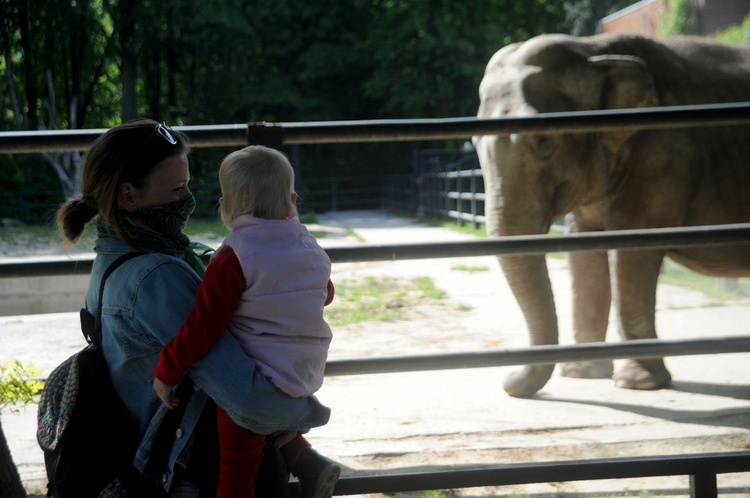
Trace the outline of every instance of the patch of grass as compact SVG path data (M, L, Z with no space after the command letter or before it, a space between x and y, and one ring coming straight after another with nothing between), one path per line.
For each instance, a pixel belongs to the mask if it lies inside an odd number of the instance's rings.
M215 238L221 239L225 237L229 234L229 229L224 226L220 219L216 218L191 218L188 223L184 231L191 239L196 237ZM316 224L317 218L314 212L300 213L300 222L305 225ZM310 230L310 233L316 238L323 238L328 234L324 231L316 230Z
M333 303L325 310L326 319L331 326L347 325L367 321L392 321L406 319L410 310L423 303L440 304L446 295L445 291L438 289L430 277L419 277L408 281L390 277L378 278L369 276L359 280L343 280L336 282L336 296Z
M460 271L470 273L484 272L489 271L489 267L481 265L482 266L471 266L460 264L452 265L451 269L455 271Z
M44 248L51 245L64 244L64 240L54 223L40 225L27 225L16 227L0 227L0 255L10 255L19 254L17 249L21 249L20 253L26 253L30 250L37 247ZM77 245L81 247L87 248L92 248L96 237L96 226L88 225Z
M441 289L437 288L431 278L427 277L418 277L412 280L412 281L416 286L419 292L421 292L422 297L438 300L446 298L446 292Z
M229 233L229 229L217 218L191 218L185 228L184 233L191 238L199 236L213 238L225 238Z
M451 490L442 491L438 490L430 490L432 491L427 491L419 495L418 494L418 498L451 498L456 496L455 492Z
M593 495L592 498L659 498L663 496L655 494L652 492L647 490L634 493L627 493L629 492L607 495ZM432 490L416 495L419 498L452 498L458 495L452 490ZM508 496L512 498L529 498L534 495L528 495L513 491Z
M27 246L40 241L47 241L58 240L60 236L55 226L51 225L29 225L17 227L0 227L0 240L5 244L12 245Z
M304 224L317 224L318 222L316 214L314 211L308 211L303 213L299 213L299 218L301 223Z
M735 299L746 296L750 296L750 282L746 279L741 279L737 280L738 288L731 290L722 287L721 279L701 274L693 271L680 265L669 259L665 259L663 266L662 273L659 278L659 282L691 289L701 292L705 297L723 300L730 299Z
M467 222L460 224L458 222L454 221L436 218L431 218L428 217L419 219L431 226L445 228L458 232L465 233L485 238L487 237L486 228L485 224L480 224L476 228L473 223Z
M362 243L366 242L366 240L353 229L351 228L347 228L346 231L348 235L352 237L359 242Z

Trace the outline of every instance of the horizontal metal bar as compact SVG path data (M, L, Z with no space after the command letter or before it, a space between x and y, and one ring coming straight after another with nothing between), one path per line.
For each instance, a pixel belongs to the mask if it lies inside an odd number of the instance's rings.
M485 201L486 197L486 193L459 192L446 192L446 197L450 199L457 200L455 199L462 200L470 200Z
M656 129L688 127L740 125L750 123L750 102L576 112L545 113L529 116L488 118L466 117L459 118L427 119L257 123L192 126L174 126L188 134L192 147L242 146L254 141L249 137L279 135L284 144L317 144L462 139L477 135L523 133L579 133L608 131L625 128ZM105 129L57 130L0 132L0 154L27 153L54 151L85 151Z
M385 245L377 244L363 244L325 249L333 263L384 261L521 254L544 254L550 252L596 251L614 249L637 249L641 248L664 249L672 247L709 246L744 243L750 243L750 223L720 225L597 232L586 232L562 235L532 235L497 237L478 240ZM82 274L90 271L92 256L77 257L36 258L20 261L13 260L0 263L0 278L76 274Z
M461 212L453 210L446 211L442 212L449 217L454 219L458 219L475 223L486 223L486 217L483 215L475 215L465 212Z
M664 476L704 474L708 473L719 474L750 471L750 451L735 452L618 458L591 460L513 464L482 467L451 466L445 470L414 472L391 471L387 474L343 476L336 485L334 495L384 494L430 490L513 485L543 482L562 482L609 479L619 479Z
M505 135L515 133L538 133L557 134L611 131L624 128L657 129L746 124L750 123L750 103L734 103L709 105L658 107L637 109L597 111L547 113L529 116L486 118L466 118L357 121L306 123L281 123L257 125L282 127L284 144L360 143L366 142L463 139L479 135Z
M575 361L628 358L648 358L695 355L750 352L750 336L729 336L704 339L662 340L653 339L631 340L614 343L597 342L568 345L540 345L527 348L509 349L497 349L426 355L409 355L386 357L341 359L328 361L325 371L325 376L336 376L457 369L482 368L518 365L549 364Z
M357 246L332 248L327 251L333 263L400 260L521 254L543 254L551 252L596 251L615 249L665 249L673 247L704 246L722 245L736 243L750 243L750 224L732 224L695 227L687 227L597 232L588 232L560 235L537 235L507 236L467 241L436 242L415 244L375 245L364 244Z
M94 257L90 255L79 256L78 255L69 257L38 257L18 258L5 261L0 261L0 278L21 278L75 275L83 275L90 274L92 268Z

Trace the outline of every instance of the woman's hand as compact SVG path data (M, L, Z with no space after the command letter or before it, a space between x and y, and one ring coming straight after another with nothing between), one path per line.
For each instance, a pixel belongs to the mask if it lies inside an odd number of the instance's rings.
M308 430L303 431L278 431L270 435L272 438L276 447L277 448L281 448L294 439L299 435L309 432Z
M153 386L156 393L159 398L167 408L172 409L179 406L179 399L172 394L173 386L170 386L164 383L155 377Z

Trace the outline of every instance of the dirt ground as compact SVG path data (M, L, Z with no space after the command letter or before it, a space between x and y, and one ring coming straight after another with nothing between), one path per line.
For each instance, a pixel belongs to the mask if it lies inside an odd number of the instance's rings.
M334 411L329 425L310 432L309 439L320 452L342 463L346 474L442 468L446 466L499 464L750 450L750 353L729 354L674 357L666 360L675 380L670 388L657 391L630 391L615 388L610 380L563 379L557 371L538 395L525 399L508 397L502 389L503 378L518 366L390 374L328 377L317 396ZM494 257L335 264L333 281L374 276L406 279L427 276L448 295L443 301L410 309L408 320L362 323L337 328L329 357L335 359L526 347L525 324ZM662 285L658 295L657 329L663 339L750 335L750 301L739 299L717 302L693 291ZM81 346L75 313L0 318L0 362L13 358L35 362L45 373ZM321 215L321 228L329 233L320 242L326 247L357 244L348 228L367 243L397 243L460 240L470 236L372 212ZM646 490L657 496L689 496L688 476L670 477L554 483L494 488L467 488L450 492L456 496L585 496L639 495ZM3 413L1 420L23 479L32 490L43 478L41 455L34 439L36 406L30 406L13 413ZM558 309L562 343L572 343L568 272L564 259L548 258ZM750 473L719 475L718 484L721 495L750 497ZM609 337L616 340L613 326Z

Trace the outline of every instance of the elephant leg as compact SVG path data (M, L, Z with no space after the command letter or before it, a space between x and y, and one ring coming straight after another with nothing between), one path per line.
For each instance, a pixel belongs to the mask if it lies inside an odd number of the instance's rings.
M601 342L605 340L608 325L611 303L611 287L610 283L608 257L606 252L571 252L568 257L572 280L573 318L574 338L576 343ZM562 375L566 377L585 378L611 378L613 373L613 362L609 360L583 360L569 363L562 365Z
M623 340L656 339L655 320L656 292L659 274L664 255L662 251L634 251L615 251L613 263L615 298L618 314L618 329ZM668 386L672 377L666 368L663 358L629 359L613 378L617 387L632 389L658 389Z

